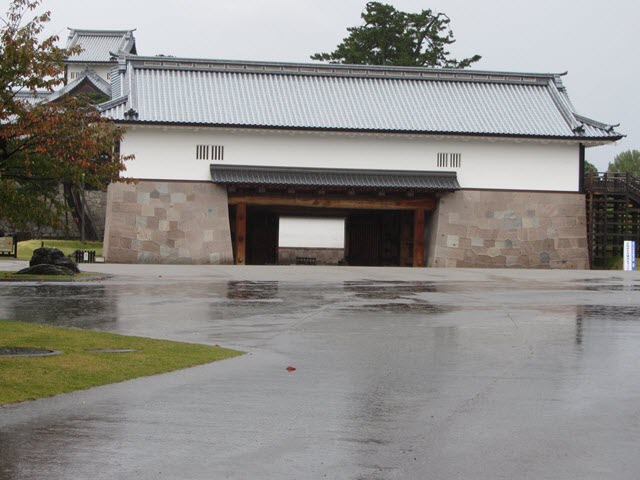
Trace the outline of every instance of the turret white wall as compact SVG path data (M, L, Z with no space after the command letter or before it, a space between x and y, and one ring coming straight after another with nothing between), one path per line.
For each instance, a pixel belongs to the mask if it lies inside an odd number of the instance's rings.
M67 82L69 83L76 79L80 75L84 72L86 68L93 70L99 76L103 79L108 82L110 81L109 77L112 64L69 64L67 67Z
M276 166L437 171L456 171L461 187L473 189L502 189L575 192L579 189L579 149L577 144L538 141L446 139L401 135L340 134L204 128L129 126L120 150L124 154L134 154L137 158L129 163L126 175L137 179L189 180L210 181L209 165L217 161L196 159L196 145L224 145L224 164ZM438 168L437 163L438 153L461 153L460 168Z

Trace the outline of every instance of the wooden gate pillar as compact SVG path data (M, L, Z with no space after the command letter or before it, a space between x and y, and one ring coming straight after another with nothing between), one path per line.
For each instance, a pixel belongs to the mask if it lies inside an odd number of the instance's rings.
M236 239L236 250L235 261L236 265L246 265L246 242L247 208L246 204L242 203L236 206L236 227L235 231Z
M425 233L425 209L415 209L414 212L413 239L413 267L425 267L425 256L424 252L425 248L425 243L424 239Z
M404 267L409 265L409 261L412 254L411 250L412 240L412 227L413 221L411 211L406 212L402 212L401 220L400 241L400 266Z

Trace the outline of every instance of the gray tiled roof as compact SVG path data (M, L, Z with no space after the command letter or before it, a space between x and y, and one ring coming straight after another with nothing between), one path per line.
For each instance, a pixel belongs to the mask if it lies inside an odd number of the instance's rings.
M126 66L119 81L127 98L126 106L117 111L105 110L105 114L117 120L143 122L273 128L502 136L608 140L620 139L621 135L608 125L586 120L575 113L558 74L534 74L437 69L313 64L289 64L182 59L151 57L129 57L121 60ZM134 112L125 118L121 112Z
M22 90L14 93L14 99L27 103L31 106L34 106L47 100L51 93L50 91L41 91L33 92L29 90Z
M376 170L328 169L308 168L265 167L212 164L210 168L213 182L224 184L238 184L258 186L289 186L330 188L335 187L347 187L359 189L394 189L424 191L451 191L460 189L455 172L427 172Z
M135 39L133 35L134 30L86 30L70 29L70 32L66 47L68 48L79 45L83 48L82 52L67 59L68 62L76 62L83 63L96 62L103 63L110 62L113 54L128 54L136 52L135 45Z
M14 100L21 103L23 107L28 109L36 106L41 103L46 102L49 95L51 95L51 92L39 90L35 92L27 89L14 89L13 94ZM15 115L11 115L1 121L4 123L12 123L16 121L18 117Z
M111 97L111 84L103 79L92 70L87 69L78 77L60 89L54 92L48 97L47 101L53 101L72 91L85 81L87 81L94 85L97 89L109 97Z

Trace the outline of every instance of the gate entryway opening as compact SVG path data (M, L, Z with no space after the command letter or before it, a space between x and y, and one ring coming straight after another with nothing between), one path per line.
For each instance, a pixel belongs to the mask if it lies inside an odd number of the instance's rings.
M380 266L414 266L414 213L410 211L379 211L373 210L333 211L321 210L312 213L310 210L246 205L244 233L245 240L244 251L244 265L287 265L296 264L323 265ZM316 244L288 246L280 243L280 218L290 218L293 214L298 218L329 218L344 219L343 239L338 248L328 248ZM238 234L238 221L242 223L237 205L229 207L232 229L232 240L236 264L242 264L242 246ZM424 241L425 231L423 222L418 231L419 241L417 248L424 251ZM424 256L419 261L424 262Z
M315 249L300 249L297 256L310 258L315 257L315 262L308 260L309 264L327 264L361 266L425 266L425 216L429 214L424 209L404 211L400 210L351 210L319 209L315 211L302 208L238 204L230 206L230 220L235 264L260 265L293 264L297 262L282 257L279 239L280 218L292 216L310 218L344 218L344 240L341 246L342 256L334 261L326 260L319 260L318 252L310 253Z
M408 266L421 267L425 265L426 218L435 210L439 193L460 189L455 172L412 172L379 170L311 169L225 165L211 165L212 180L216 183L227 185L230 223L235 264L267 265L278 263L279 217L284 216L317 216L345 218L344 264L362 266Z

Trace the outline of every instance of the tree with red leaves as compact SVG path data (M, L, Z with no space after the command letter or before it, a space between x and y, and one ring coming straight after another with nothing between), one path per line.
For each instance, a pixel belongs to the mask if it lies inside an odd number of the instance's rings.
M101 116L100 112L86 98L66 96L50 103L43 99L42 91L50 92L62 83L65 58L80 50L57 48L58 36L50 36L43 40L38 39L50 17L50 12L35 14L42 0L12 0L5 18L0 18L0 217L21 229L29 225L58 226L67 207L59 194L59 185L63 183L77 185L82 182L89 187L102 188L110 182L118 180L128 158L120 156L117 146L124 132L112 122Z

